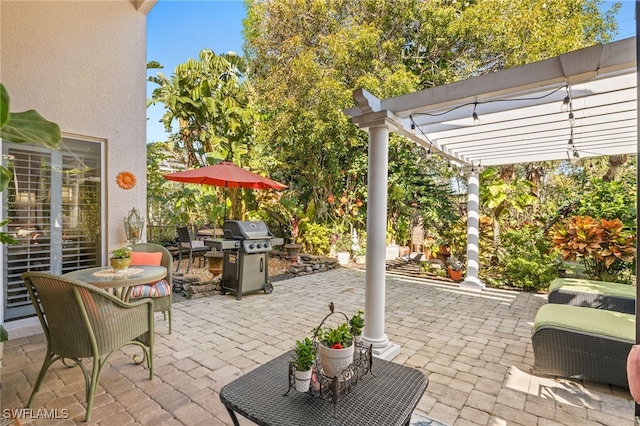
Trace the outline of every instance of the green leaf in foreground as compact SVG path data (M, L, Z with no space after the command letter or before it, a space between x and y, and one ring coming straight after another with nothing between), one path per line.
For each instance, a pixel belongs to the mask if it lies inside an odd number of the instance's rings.
M9 104L10 102L8 93L4 85L0 84L0 130L6 124L9 119Z
M24 112L14 113L10 113L8 122L0 130L0 137L7 141L17 143L39 143L51 149L57 149L61 138L60 129L58 125L45 119L36 110L29 110Z
M7 188L12 176L11 171L8 169L4 167L0 166L0 192L4 191Z

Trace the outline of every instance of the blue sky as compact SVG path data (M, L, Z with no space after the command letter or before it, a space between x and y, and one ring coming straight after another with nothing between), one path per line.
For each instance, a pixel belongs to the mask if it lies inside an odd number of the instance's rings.
M242 53L242 20L247 16L242 0L159 0L149 14L147 22L147 61L156 61L164 66L163 73L167 76L171 76L176 66L190 58L197 58L200 51L208 47L218 54L230 51ZM635 36L634 0L621 0L622 6L617 15L619 30L616 40ZM167 136L160 121L164 110L162 104L147 109L147 142L165 141ZM151 97L151 92L157 85L148 82L147 87L147 97ZM614 1L605 1L602 6L605 10L611 7ZM147 75L155 75L159 70L150 70Z
M147 61L156 61L165 67L161 70L148 70L148 75L155 75L160 71L168 77L172 75L175 67L191 58L197 59L200 51L208 47L218 54L234 51L242 55L242 21L246 15L244 4L241 0L220 1L202 0L198 1L174 0L159 0L148 16L147 25ZM164 141L168 135L159 121L164 113L164 106L160 104L147 109L147 142ZM153 83L147 83L147 98L157 85Z

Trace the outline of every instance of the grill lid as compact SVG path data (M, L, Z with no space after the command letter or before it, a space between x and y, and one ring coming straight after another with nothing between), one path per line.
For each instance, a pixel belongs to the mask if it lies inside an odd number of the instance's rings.
M269 239L273 237L268 228L265 222L259 221L242 221L226 220L223 225L224 237L228 239L242 240L249 239Z

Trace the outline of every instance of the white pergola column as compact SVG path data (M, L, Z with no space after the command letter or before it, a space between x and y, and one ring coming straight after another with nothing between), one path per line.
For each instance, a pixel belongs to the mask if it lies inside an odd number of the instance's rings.
M468 193L467 212L467 259L466 276L464 280L460 285L461 288L480 291L486 286L479 280L479 173L477 169L472 167L469 173L467 189Z
M400 347L391 343L385 333L385 294L386 288L385 275L387 204L388 147L389 129L388 125L380 125L373 127L369 127L368 189L367 220L367 233L365 307L365 324L363 336L363 343L373 345L373 351L375 356L385 359L393 359L399 352Z
M363 332L363 343L372 345L374 356L388 360L392 359L400 353L400 346L390 342L385 333L386 250L388 161L388 148L389 132L403 130L403 125L399 124L395 115L381 107L380 100L364 89L356 89L353 96L359 106L345 113L353 118L354 124L369 133L367 220L367 239L365 289L365 326ZM353 116L356 111L357 118Z

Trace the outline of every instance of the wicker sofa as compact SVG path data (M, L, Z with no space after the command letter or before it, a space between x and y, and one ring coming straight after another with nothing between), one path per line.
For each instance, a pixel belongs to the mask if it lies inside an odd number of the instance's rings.
M549 303L563 304L609 310L631 314L635 314L636 288L630 285L610 282L597 281L584 279L566 278L559 278L552 281L549 288L549 294L548 299Z
M532 373L591 380L628 388L626 367L627 357L635 340L635 315L607 310L561 304L546 304L539 309L535 318L532 335L532 342L535 361Z

